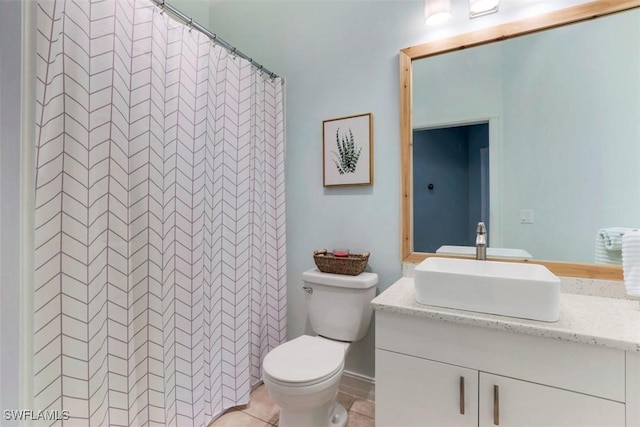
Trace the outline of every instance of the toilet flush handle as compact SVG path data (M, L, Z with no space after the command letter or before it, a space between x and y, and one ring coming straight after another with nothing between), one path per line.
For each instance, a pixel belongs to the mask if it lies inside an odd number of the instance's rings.
M304 286L302 287L304 291L310 294L314 293L313 292L313 288L309 286Z

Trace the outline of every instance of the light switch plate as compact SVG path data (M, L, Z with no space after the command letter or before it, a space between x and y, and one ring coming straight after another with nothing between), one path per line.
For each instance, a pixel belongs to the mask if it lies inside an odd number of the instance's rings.
M533 224L534 222L534 214L532 209L521 209L520 214L520 223L523 224Z

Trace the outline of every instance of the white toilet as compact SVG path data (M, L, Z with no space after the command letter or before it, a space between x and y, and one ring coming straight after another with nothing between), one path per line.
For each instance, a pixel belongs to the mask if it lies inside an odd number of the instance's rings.
M303 272L304 289L308 292L308 310L311 327L318 336L302 335L271 350L265 357L263 364L263 381L270 396L281 408L279 420L279 427L345 427L347 420L347 410L336 402L339 386L344 367L344 361L351 342L362 339L367 332L373 312L370 303L375 296L378 275L374 273L362 273L357 276L352 276L324 273L314 269Z

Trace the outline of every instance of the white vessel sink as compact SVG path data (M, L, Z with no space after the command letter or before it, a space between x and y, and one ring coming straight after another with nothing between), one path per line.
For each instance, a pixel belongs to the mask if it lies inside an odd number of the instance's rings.
M531 259L533 258L531 254L525 250L513 248L501 248L487 247L486 254L489 257L517 259ZM459 255L471 255L475 256L476 250L475 246L461 246L445 245L437 249L436 253L442 254Z
M418 264L415 269L415 298L418 303L464 310L551 322L559 320L559 302L560 280L544 266L534 264L431 257Z

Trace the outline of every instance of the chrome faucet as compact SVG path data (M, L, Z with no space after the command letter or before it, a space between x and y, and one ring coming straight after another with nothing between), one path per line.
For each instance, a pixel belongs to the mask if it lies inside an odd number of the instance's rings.
M486 260L486 251L487 245L486 228L484 222L479 222L477 226L476 233L477 233L476 238L476 260Z

